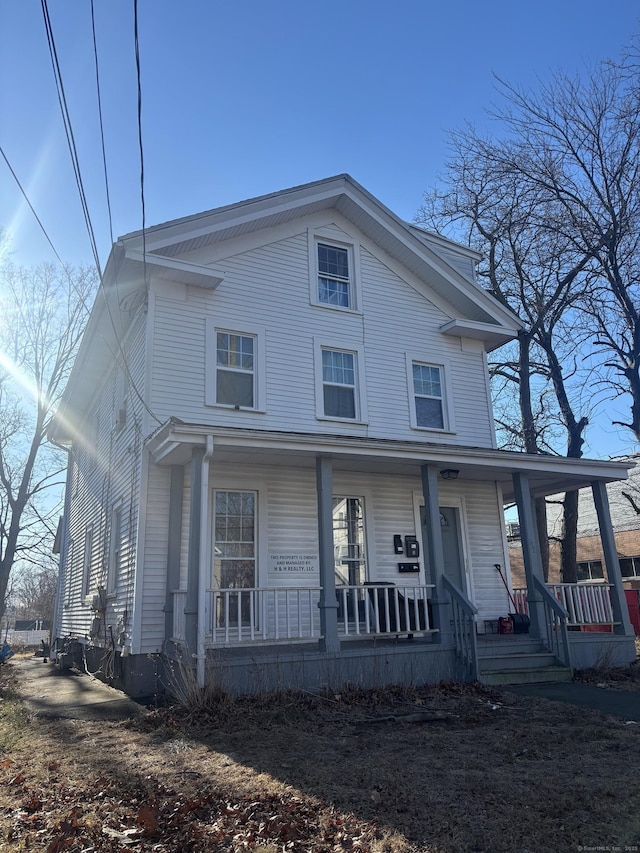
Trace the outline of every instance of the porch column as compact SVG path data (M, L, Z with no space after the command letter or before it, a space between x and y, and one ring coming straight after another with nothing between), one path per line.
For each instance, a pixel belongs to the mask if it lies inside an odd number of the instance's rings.
M425 518L422 533L422 541L434 588L431 600L434 627L438 631L433 637L433 642L446 643L453 641L451 625L452 616L450 595L444 588L443 582L444 574L444 556L440 518L438 484L438 467L426 464L421 466L422 487L425 506Z
M335 566L333 532L333 492L332 459L326 456L317 456L316 461L316 474L318 518L319 565L321 591L319 603L322 640L320 644L322 649L327 652L340 652L340 641L338 635L337 615L338 607L335 583Z
M610 592L614 620L618 623L614 627L614 633L628 636L634 636L634 631L631 625L627 604L622 583L622 579L615 541L606 486L602 481L593 481L591 485L598 521L601 541L609 582L613 585Z
M533 636L541 638L546 636L545 620L543 599L534 582L534 577L544 584L544 576L536 522L528 475L521 472L514 472L512 476L516 503L518 511L523 558L527 589L527 600Z
M198 615L201 531L202 521L202 506L201 502L203 461L205 453L205 446L193 447L191 459L189 533L187 575L187 591L185 607L185 639L188 651L194 658L197 654L198 636Z
M174 600L173 593L180 588L180 562L184 477L184 468L180 465L171 465L171 472L169 502L168 537L165 606L165 641L169 641L173 635Z

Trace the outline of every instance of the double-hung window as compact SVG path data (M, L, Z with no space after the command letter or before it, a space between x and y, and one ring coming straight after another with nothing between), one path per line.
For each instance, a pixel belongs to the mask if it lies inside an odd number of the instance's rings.
M450 382L451 369L447 359L434 363L406 353L406 362L410 420L411 426L415 429L436 430L450 432L455 431Z
M223 331L217 331L216 336L216 403L247 408L255 408L255 336L246 335Z
M324 417L354 419L358 418L357 405L356 382L356 353L335 349L321 348L322 366L323 410Z
M443 398L443 388L442 371L440 366L419 363L414 361L412 365L412 375L416 426L424 428L437 429L445 429Z
M216 326L215 320L209 316L206 321L206 335L205 339L206 353L205 404L240 410L247 410L265 412L266 406L265 329L255 327L243 330Z
M323 243L317 243L318 302L324 305L346 308L353 308L353 292L350 271L349 249Z

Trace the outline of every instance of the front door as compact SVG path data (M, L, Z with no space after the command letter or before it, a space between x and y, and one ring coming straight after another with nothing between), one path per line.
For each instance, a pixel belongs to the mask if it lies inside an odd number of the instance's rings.
M457 588L467 596L468 590L464 565L464 554L462 540L462 530L460 518L460 508L456 506L440 506L439 510L444 562L444 573ZM425 525L425 506L420 505L420 519L423 530Z
M457 507L439 507L444 561L444 574L460 591L467 595L467 588L461 550L459 511Z

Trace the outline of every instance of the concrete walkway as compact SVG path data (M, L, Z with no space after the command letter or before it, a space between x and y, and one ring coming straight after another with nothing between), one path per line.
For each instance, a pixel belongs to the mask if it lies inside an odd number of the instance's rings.
M622 718L626 721L634 721L640 724L640 691L627 691L577 682L516 685L503 688L520 696L542 698L588 708Z
M146 709L122 692L106 685L97 679L73 670L60 671L55 664L34 658L12 658L11 665L18 671L20 691L32 714L42 720L71 719L94 721L113 721L122 720L145 713ZM569 682L565 683L514 685L502 689L524 697L528 696L563 702L592 709L640 724L640 691L633 692L600 687L590 684Z
M18 672L20 693L31 713L40 720L53 720L62 719L96 721L121 721L145 712L145 708L120 691L110 687L90 675L71 670L60 670L53 662L44 663L42 658L14 658L9 662Z

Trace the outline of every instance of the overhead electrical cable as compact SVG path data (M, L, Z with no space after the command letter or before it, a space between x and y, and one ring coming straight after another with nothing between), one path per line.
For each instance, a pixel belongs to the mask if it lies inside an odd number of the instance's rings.
M96 85L101 143L102 157L104 176L107 208L108 214L110 238L110 244L113 245L114 241L113 229L107 166L103 119L98 58L95 23L94 0L91 0L91 13L92 35Z
M138 139L140 159L140 192L141 198L142 232L143 276L146 285L147 280L146 257L146 217L144 183L145 179L144 168L144 155L142 133L142 104L141 71L139 40L138 13L138 0L134 0L134 39L137 85L137 111Z
M34 208L30 200L19 179L11 165L1 145L0 147L0 152L16 183L45 237L61 266L66 269L65 265L55 247L49 235Z
M112 327L120 355L121 365L126 374L131 386L144 408L157 423L162 422L148 405L137 388L130 370L126 354L122 345L120 338L106 293L95 235L92 224L81 174L79 160L69 113L49 12L46 0L41 0L41 4L56 87L64 126L78 190L99 280L99 288L103 295L107 313Z
M56 87L69 149L86 225L88 232L93 255L100 279L102 280L101 266L95 237L83 184L75 140L72 127L59 63L47 4L47 0L41 0L41 4Z

